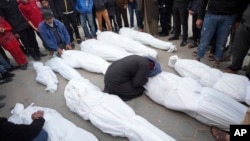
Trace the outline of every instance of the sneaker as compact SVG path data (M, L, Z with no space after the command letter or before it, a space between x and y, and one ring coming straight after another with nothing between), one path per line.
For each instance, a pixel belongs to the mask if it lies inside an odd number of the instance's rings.
M182 41L180 44L181 47L183 47L187 45L187 41Z
M12 81L12 78L8 77L6 78L0 78L0 84L8 83L8 82Z
M4 107L5 105L5 103L0 102L0 109Z
M4 95L0 95L0 100L2 100L7 96Z
M170 33L161 32L160 31L159 36L163 37L164 36L168 36L169 34Z
M3 78L12 77L16 75L12 73L11 73L7 71L6 73L5 71L2 75Z
M174 40L178 40L180 38L178 36L174 36L168 39L170 41Z
M24 65L20 65L20 69L23 70L27 70L27 64L22 64Z

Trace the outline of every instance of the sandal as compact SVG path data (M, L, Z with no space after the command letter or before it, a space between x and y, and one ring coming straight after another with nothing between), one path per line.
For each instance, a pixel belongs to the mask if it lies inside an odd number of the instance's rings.
M229 139L230 138L226 137L230 135L228 133L223 131L220 129L216 127L211 127L210 130L211 135L218 141L229 141Z
M213 65L213 68L219 68L220 66L220 62L219 61L215 61Z
M192 54L192 56L196 57L197 55L197 51L193 51Z
M214 61L215 59L214 60L214 55L211 53L209 53L208 58L209 61Z

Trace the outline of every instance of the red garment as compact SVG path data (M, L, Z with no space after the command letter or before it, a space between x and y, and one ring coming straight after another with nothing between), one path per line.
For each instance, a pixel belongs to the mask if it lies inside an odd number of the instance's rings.
M19 2L19 6L18 4L19 9L24 17L28 22L30 21L37 29L38 27L38 26L43 20L41 10L39 8L37 4L37 0L29 0L28 3L25 3Z
M4 33L0 33L0 45L11 54L17 63L18 64L20 65L27 64L27 60L24 54L21 49L19 41L17 39L12 32L12 28L8 22L2 17L0 15L0 28L4 28L5 30L5 32Z

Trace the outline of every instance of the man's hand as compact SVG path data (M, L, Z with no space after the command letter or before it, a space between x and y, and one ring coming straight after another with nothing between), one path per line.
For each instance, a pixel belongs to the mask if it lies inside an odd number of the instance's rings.
M71 45L66 45L66 49L68 50L72 50L72 49Z
M44 112L42 111L36 111L38 112L34 112L31 117L32 119L32 120L43 117L44 116Z
M60 47L59 49L58 47L57 52L60 57L61 55L63 52L63 51Z
M194 11L190 10L188 10L189 14L192 15L194 14Z
M4 28L0 28L0 33L4 33L5 31L5 29Z
M197 19L196 24L197 28L201 29L203 21L201 20L203 19Z

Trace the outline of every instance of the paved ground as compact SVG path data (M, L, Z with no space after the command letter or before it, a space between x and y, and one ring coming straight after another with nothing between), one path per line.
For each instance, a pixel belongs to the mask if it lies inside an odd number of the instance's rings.
M53 108L62 114L66 118L82 128L93 133L101 141L127 141L127 138L114 137L110 135L106 134L102 132L97 128L92 125L89 121L85 121L77 115L71 112L66 105L65 100L63 95L65 87L68 81L63 78L58 74L59 84L58 89L56 93L52 94L45 92L45 86L40 84L35 81L35 72L31 66L29 66L28 70L17 70L12 73L17 74L12 82L0 85L0 93L8 96L2 101L6 103L6 106L0 110L0 116L10 117L10 110L17 102L22 103L26 106L34 102L37 106ZM140 115L165 132L173 137L178 141L212 141L213 139L209 132L209 127L184 114L180 112L169 110L162 106L155 103L149 98L145 95L127 102L127 104L135 110L136 114ZM158 59L160 62L164 71L175 73L173 69L167 66L169 56L176 54L182 58L186 58L195 59L191 54L195 49L188 49L186 45L186 47L179 47L180 40L172 42L178 46L178 51L174 53L167 53L166 51L158 50ZM99 74L90 73L80 69L77 70L82 74L82 76L90 80L92 83L101 88L104 86L103 81L103 75ZM211 65L211 62L207 61L207 56L201 61ZM225 68L229 63L229 62L222 64L221 69ZM42 59L42 62L44 62L51 57L47 56ZM159 38L163 40L168 40L171 35L170 36ZM76 44L76 49L79 49L79 45ZM32 58L27 58L31 61L32 61ZM46 53L43 48L41 50ZM79 30L82 32L82 29Z

